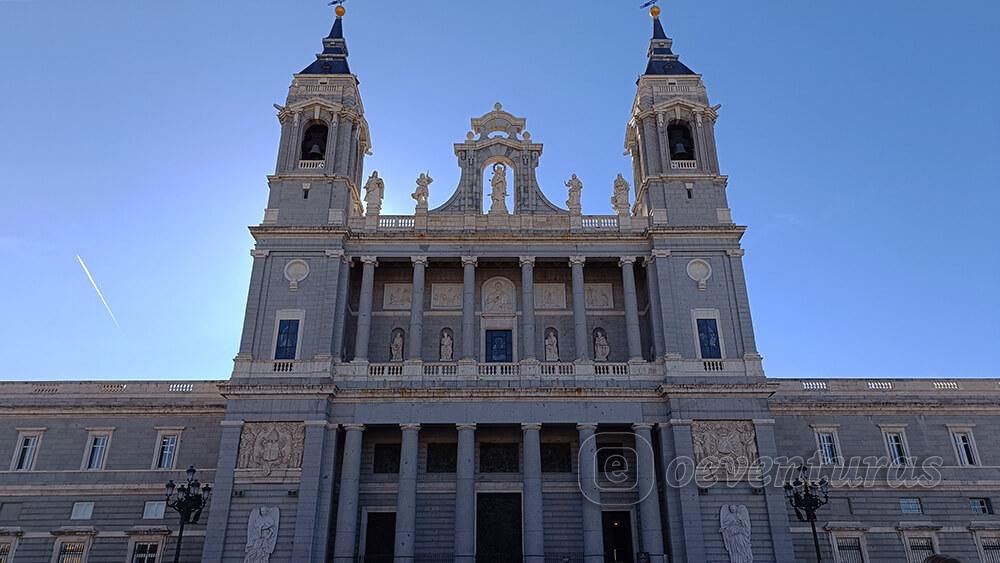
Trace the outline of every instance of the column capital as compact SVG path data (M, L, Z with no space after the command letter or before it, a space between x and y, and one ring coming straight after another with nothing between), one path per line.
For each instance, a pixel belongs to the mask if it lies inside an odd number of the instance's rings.
M651 251L651 256L654 260L658 258L666 258L670 257L672 253L670 250L655 249Z
M324 251L327 258L340 258L344 257L345 252L341 249L328 249Z
M265 249L252 249L249 254L254 258L265 258L268 256L270 251Z
M569 256L568 258L570 266L578 265L583 266L586 261L586 257L581 255L577 255L575 256Z
M428 262L427 256L411 256L410 258L412 263L415 265L420 264L426 266Z
M353 257L349 256L345 254L341 256L341 258L342 262L348 266L349 268L353 268L355 264Z
M362 263L366 264L370 264L377 267L378 263L377 256L361 256L360 259Z
M343 424L343 429L348 432L355 431L359 432L364 431L366 425L358 423L350 423L348 424Z
M531 256L520 256L519 259L520 266L524 267L525 265L531 266L535 266L535 257Z
M620 267L626 264L634 264L637 259L637 256L622 256L619 261L618 264Z
M475 430L477 426L476 423L457 423L456 426L459 431L464 430Z
M576 426L577 430L596 430L599 424L595 423L578 423Z
M651 423L634 423L631 428L635 431L645 430L646 431L651 431L655 424Z
M539 430L543 427L541 423L522 423L520 428L524 431L531 430Z
M462 256L461 259L463 266L471 265L476 267L478 258L475 256Z
M418 431L421 426L419 423L403 423L399 425L402 431Z
M742 257L745 253L744 249L740 248L734 249L727 249L726 252L728 256L733 257Z

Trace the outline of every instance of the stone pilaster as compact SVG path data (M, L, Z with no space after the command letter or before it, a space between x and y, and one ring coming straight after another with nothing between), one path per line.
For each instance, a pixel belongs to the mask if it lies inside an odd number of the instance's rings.
M326 530L318 529L317 518L320 501L321 474L326 463L332 463L325 451L327 428L328 424L326 420L305 421L302 468L296 514L296 521L293 545L293 559L297 561L309 561L326 556L315 552L314 538L316 534L326 534Z
M416 524L416 493L418 460L419 424L401 424L402 436L397 503L395 538L395 557L397 561L409 562L413 560L415 546Z
M475 359L476 340L475 335L475 288L477 259L473 256L462 256L463 270L463 299L462 322L462 360L471 361Z
M652 424L646 423L636 423L632 427L636 435L637 468L638 488L640 496L639 515L639 523L642 551L649 553L652 561L663 560L664 548L662 539L660 511L656 477L655 459L652 443Z
M373 256L362 256L363 267L355 345L355 353L354 362L368 362L369 343L371 330L374 281L374 272L377 265L377 258Z
M523 423L521 426L523 434L524 466L523 483L523 527L525 535L524 542L524 561L531 563L544 563L545 559L544 538L544 527L540 441L541 423Z
M455 563L475 563L475 433L476 425L471 423L457 424L458 436L456 478L455 526Z
M218 461L217 465L214 496L211 503L202 556L203 562L222 563L224 548L230 513L235 471L238 457L243 421L234 421L226 420L221 422L222 428Z
M658 279L656 271L657 265L654 258L651 256L644 261L644 267L646 271L646 282L649 304L649 311L648 318L650 321L655 358L656 359L662 358L665 352L660 297L658 289Z
M411 295L411 304L408 345L408 359L412 361L422 361L423 325L424 303L425 269L428 261L426 256L412 256L411 260L413 264L413 271Z
M585 256L571 256L569 262L572 272L572 286L575 348L577 361L590 361L589 340L587 326L583 268L585 261Z
M619 262L622 272L624 295L624 303L628 352L630 361L643 361L638 314L638 308L634 269L635 256L623 256Z
M582 423L577 425L580 450L579 479L582 495L584 561L586 563L604 563L602 519L600 501L600 489L597 483L597 453L595 433L597 428L597 423Z
M536 345L535 328L533 272L535 258L528 256L520 256L522 287L522 348L521 359L532 361L536 360Z
M344 341L345 327L347 320L347 302L349 294L350 276L351 269L354 263L350 257L342 257L339 270L337 290L337 301L335 309L333 330L332 337L332 348L334 361L338 362L343 360L344 354Z

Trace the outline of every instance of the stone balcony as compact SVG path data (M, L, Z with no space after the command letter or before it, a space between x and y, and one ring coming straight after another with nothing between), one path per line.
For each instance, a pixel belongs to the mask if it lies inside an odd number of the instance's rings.
M325 160L300 160L298 164L298 168L302 170L308 170L325 169Z
M649 217L622 215L536 214L511 215L477 214L419 213L415 215L369 215L350 218L351 230L379 233L456 232L508 231L517 232L551 232L641 234L649 228Z

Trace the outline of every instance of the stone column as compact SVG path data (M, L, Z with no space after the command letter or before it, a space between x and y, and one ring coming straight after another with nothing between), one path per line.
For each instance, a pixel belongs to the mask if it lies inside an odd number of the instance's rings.
M523 480L523 513L524 545L524 561L531 563L545 563L542 476L540 445L540 423L523 423L521 426L523 433L524 467Z
M423 320L424 306L424 293L425 269L427 262L427 256L412 256L411 260L413 264L413 275L411 293L411 307L408 342L408 360L422 360Z
M334 551L334 563L353 563L355 558L355 547L358 516L358 502L362 441L364 428L364 424L345 424L344 428L346 432L340 491L337 514Z
M622 271L627 342L630 361L643 361L638 314L638 308L634 270L635 256L623 256L619 263Z
M456 478L455 531L455 563L475 563L475 557L475 431L476 425L471 423L457 424L458 436Z
M362 281L360 294L354 361L359 362L368 362L368 357L372 316L374 273L378 259L374 256L362 256L361 260L363 264Z
M418 456L418 442L419 424L401 424L402 434L402 442L401 446L395 536L395 561L401 563L408 563L412 562L414 554L416 518L416 491Z
M235 470L237 463L243 423L243 420L225 420L220 423L222 427L219 454L214 485L216 493L212 499L201 562L222 563L225 540L231 505Z
M572 271L572 283L574 330L574 337L576 352L576 360L581 361L590 361L589 339L587 327L583 269L585 261L585 256L571 256L569 260Z
M654 424L644 423L637 423L632 426L636 436L637 467L638 487L640 498L639 515L642 550L649 553L652 561L663 560L664 549L661 528L660 510L656 478L655 456L653 451L651 430Z
M343 359L344 353L344 340L345 326L347 322L347 301L349 297L349 289L351 268L353 267L353 260L349 257L343 257L340 266L337 289L337 300L335 309L332 342L332 347L334 360L339 362Z
M654 359L662 358L665 352L664 347L663 330L662 319L658 281L655 261L652 256L643 261L646 272L646 282L649 304L649 312L648 317L650 321L655 358Z
M463 303L462 326L462 355L461 359L471 361L475 359L476 340L475 335L475 285L477 258L473 256L462 256L463 270Z
M536 345L535 330L534 299L533 272L535 258L528 256L520 256L522 287L522 333L523 341L521 359L528 360L536 360L536 354L535 349Z
M595 433L597 427L597 423L581 423L577 425L580 448L579 481L583 497L582 502L584 542L584 563L604 563L602 519L600 501L600 489L597 483L597 453Z

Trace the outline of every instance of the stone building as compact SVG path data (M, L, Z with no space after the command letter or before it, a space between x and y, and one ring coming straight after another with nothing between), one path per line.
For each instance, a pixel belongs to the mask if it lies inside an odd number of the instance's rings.
M176 542L176 517L163 504L163 483L193 464L216 491L201 523L186 529L181 560L210 562L407 561L561 561L781 562L814 560L811 526L798 520L781 487L801 459L832 479L829 503L819 510L817 531L824 562L916 562L937 551L971 561L1000 562L1000 521L992 513L1000 481L1000 391L997 380L776 380L766 378L754 339L740 243L744 229L731 219L713 131L718 116L701 77L679 61L656 13L645 67L624 136L634 169L607 187L568 178L566 207L545 197L535 177L544 147L500 104L471 121L471 131L453 146L462 179L443 206L428 208L433 179L421 174L413 188L415 212L401 217L380 213L387 186L363 165L372 140L339 15L316 60L293 77L286 104L277 108L282 131L263 222L250 229L256 241L245 320L234 370L228 381L0 383L0 458L11 462L0 474L0 563L170 562ZM582 189L607 192L613 214L584 215L579 202ZM877 468L858 484L851 467ZM891 477L899 473L925 480L918 485Z

